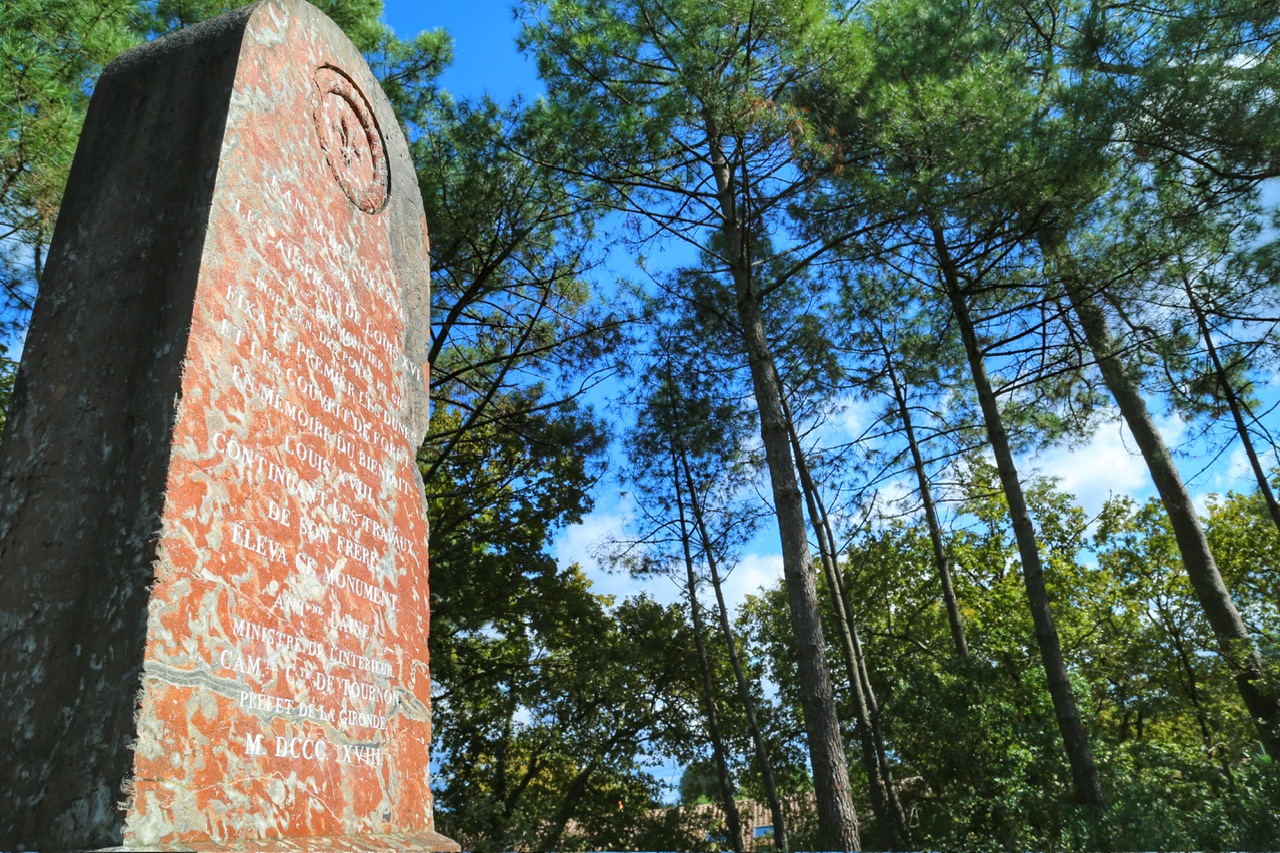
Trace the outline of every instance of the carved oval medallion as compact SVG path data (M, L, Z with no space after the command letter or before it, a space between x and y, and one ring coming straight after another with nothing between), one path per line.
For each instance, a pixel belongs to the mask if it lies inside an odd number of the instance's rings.
M313 77L317 95L313 116L319 139L334 177L352 203L366 213L377 213L384 207L389 193L389 173L384 140L367 99L351 79L339 69L329 66L321 66Z

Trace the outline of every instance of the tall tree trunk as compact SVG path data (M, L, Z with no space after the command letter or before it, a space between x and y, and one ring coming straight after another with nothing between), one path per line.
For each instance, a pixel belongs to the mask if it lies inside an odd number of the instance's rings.
M751 375L782 548L784 578L798 662L801 699L814 782L819 826L819 846L829 850L850 850L860 848L859 830L827 660L814 574L809 552L803 510L781 408L781 397L766 336L759 289L753 284L746 235L741 230L732 171L720 145L720 135L708 113L706 120L709 151L718 193L723 234L735 289L737 311Z
M1119 359L1119 349L1101 309L1074 270L1068 257L1056 257L1066 292L1104 380L1144 458L1173 530L1189 579L1226 660L1235 677L1237 688L1270 756L1280 757L1280 696L1265 678L1265 665L1221 577L1190 496L1182 480L1168 448L1153 421L1136 379Z
M1105 799L1087 735L1072 690L1050 606L1034 530L994 392L988 376L954 262L940 227L930 225L947 293L959 327L1000 480L1009 506L1010 518L1019 552L1023 576L1036 639L1061 735L1072 773L1077 798L1083 804L1105 809Z
M1157 596L1155 605L1165 628L1165 632L1174 645L1187 685L1187 694L1200 729L1206 754L1209 760L1219 765L1228 784L1233 784L1233 778L1228 760L1218 755L1217 740L1213 732L1206 712L1200 700L1198 682L1187 644L1172 615ZM1215 780L1214 787L1215 793L1220 793L1220 787Z
M812 527L819 546L819 553L841 637L843 655L861 736L864 765L867 773L872 805L882 843L888 849L898 849L897 842L900 838L906 850L913 846L904 813L898 801L878 719L868 695L870 684L864 660L857 646L856 633L848 600L842 593L843 585L836 562L836 548L833 536L796 429L784 389L782 400L783 413ZM777 376L778 385L783 388L782 379Z
M493 794L495 800L504 804L508 803L507 780L507 762L516 705L514 697L507 697L505 705L501 737L494 746ZM506 840L509 827L508 815L505 809L493 809L489 815L488 824L489 837L494 840Z
M838 590L836 576L837 570L827 556L824 542L820 547L820 556L841 637L841 645L855 714L859 729L864 768L867 775L872 807L876 820L882 845L889 850L899 849L894 831L894 819L891 815L890 794L891 777L887 778L877 754L875 723L867 702L859 659L852 640L852 628L848 614ZM805 486L804 490L814 528L820 524L810 489Z
M940 523L920 448L914 430L904 384L900 382L894 369L892 353L881 335L881 344L888 373L912 458L932 546L935 565L939 577L953 641L957 655L964 660L970 656L961 615L954 589L950 568L950 561L945 549Z
M686 455L682 449L682 459L693 518L701 540L716 598L721 629L725 637L729 658L761 771L765 792L771 815L775 850L786 851L789 845L781 803L773 771L772 761L755 712L755 701L751 694L730 622L728 609L723 593L717 558Z
M863 685L863 694L867 701L867 710L870 716L870 729L876 749L876 757L883 775L891 810L903 843L910 849L915 847L915 841L911 836L911 826L901 802L897 796L897 787L893 782L892 766L888 762L888 750L884 745L884 727L881 723L881 712L867 667L867 657L863 652L863 644L858 637L858 624L852 617L853 609L843 575L836 570L836 591L849 616L849 638L854 646L854 659L858 664L858 675ZM827 525L827 537L831 542L832 553L835 553L835 539L831 534L831 528L826 520L826 510L822 510L822 500L818 504L823 513L823 523Z
M831 525L820 495L815 490L814 499L821 522L819 540L825 538L832 568L831 578L834 584L834 589L846 616L856 669L869 716L871 733L879 767L884 780L888 802L896 824L899 836L907 850L915 847L908 818L899 800L884 738L881 712L870 677L866 658L860 640L849 591L836 564L837 548Z
M856 814L827 661L818 598L798 486L780 410L780 390L771 379L772 356L767 347L760 310L752 295L739 296L739 308L748 350L783 554L783 567L793 633L795 638L803 710L818 807L820 847L833 850L851 850L861 847Z
M516 808L528 787L539 775L543 766L539 749L528 762L519 782L502 797L503 807L501 811L501 833L493 833L490 837L495 840L509 838L508 834ZM501 749L503 756L500 768L502 784L502 789L506 790L505 772L507 745L510 741L511 731L515 708L512 701L512 713L504 722L503 745Z
M741 821L735 798L735 793L725 753L716 706L714 681L703 635L702 622L696 589L697 583L692 555L677 453L672 450L673 473L680 528L680 535L687 576L687 589L697 655L702 676L705 710L728 832L735 852L744 853Z
M1264 499L1274 525L1280 530L1280 507L1256 451L1244 417L1243 406L1222 363L1204 313L1197 300L1190 282L1184 279L1184 285L1191 309L1196 318L1198 327L1214 368L1215 374L1233 417L1237 432L1241 440L1260 492Z

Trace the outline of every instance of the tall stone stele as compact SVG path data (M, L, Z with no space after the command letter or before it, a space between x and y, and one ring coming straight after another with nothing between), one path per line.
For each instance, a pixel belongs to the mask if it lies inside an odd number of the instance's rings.
M428 775L430 700L425 500L414 453L427 428L428 277L426 224L406 141L362 55L332 22L301 0L265 1L130 51L107 67L90 105L31 325L0 460L0 848L262 850L439 849L454 845L435 833Z

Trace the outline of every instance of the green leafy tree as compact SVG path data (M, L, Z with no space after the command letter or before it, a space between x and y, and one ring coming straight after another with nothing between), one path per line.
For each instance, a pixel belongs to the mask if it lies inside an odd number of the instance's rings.
M742 500L758 473L759 461L743 450L750 428L748 412L719 388L721 377L701 359L692 359L673 336L678 330L665 327L659 331L661 353L653 358L654 367L640 383L648 396L642 399L639 418L627 441L632 467L628 478L635 486L646 528L639 543L646 548L640 560L624 552L624 559L644 573L682 561L691 619L704 677L709 731L721 783L727 830L735 848L743 843L721 728L713 712L717 703L711 665L702 639L702 618L698 587L708 580L715 597L714 621L720 626L714 645L723 645L742 720L749 735L756 768L771 815L774 842L780 850L789 848L789 837L770 752L756 712L757 702L731 621L723 587L724 576L733 568L734 555L759 524L762 510L752 499ZM680 331L691 339L698 333L694 325Z
M1078 351L1062 345L1062 327L1043 321L1042 298L1028 274L1034 267L1027 223L1006 207L1039 186L1044 177L1070 168L1074 149L1052 149L1039 143L1054 127L1053 106L1035 73L1025 29L1010 27L1004 17L1022 14L995 2L981 9L962 3L920 4L910 0L869 6L867 23L874 71L864 86L846 96L858 104L858 115L847 118L847 147L874 151L874 166L836 176L840 206L858 210L864 219L883 221L876 239L894 249L881 254L881 263L905 272L935 294L935 313L948 312L963 345L971 387L1007 500L1040 657L1079 801L1101 809L1106 801L1064 656L1045 580L1044 559L1014 456L1015 444L1009 424L1034 424L1042 434L1063 425L1055 416L1064 398L1076 401L1067 378L1080 370ZM961 134L943 132L959 118L967 130Z
M408 111L422 127L412 146L432 237L433 296L432 393L437 406L460 413L460 419L433 425L422 455L428 483L450 456L483 444L490 429L519 435L523 423L577 408L573 401L589 388L592 368L617 339L618 320L599 306L583 276L591 264L586 255L594 214L554 170L541 163L553 142L542 137L518 103L504 108L486 100L473 103L425 93L423 103Z
M781 408L782 391L768 340L764 304L786 282L759 278L753 255L783 224L803 182L791 169L794 142L806 134L807 117L787 98L817 66L835 59L827 7L811 0L718 4L690 2L558 0L528 9L525 40L538 56L540 72L548 83L547 119L566 140L560 162L568 174L589 175L609 185L614 206L664 232L710 253L732 286L735 321L748 362L782 543L799 664L805 687L802 694L824 846L844 849L858 846L858 832L824 647L799 488ZM789 269L802 272L812 248L794 251Z
M645 813L656 804L657 782L646 772L647 756L667 727L681 725L685 706L696 703L696 689L690 685L686 625L678 611L641 598L614 607L589 591L589 582L573 568L550 595L529 600L519 614L453 640L447 657L433 657L433 671L446 687L434 697L438 714L449 724L437 734L444 758L436 783L441 793L437 805L440 829L471 849L589 849L625 847L645 826Z
M1212 627L1204 617L1193 588L1181 565L1181 555L1172 526L1158 499L1139 506L1128 500L1115 502L1105 513L1097 534L1098 570L1110 578L1117 591L1098 623L1110 647L1089 666L1113 775L1122 791L1113 819L1118 838L1128 838L1127 844L1265 847L1275 842L1275 822L1257 816L1274 810L1274 789L1262 781L1273 774L1272 763L1257 747L1254 728L1236 699L1232 668L1222 656L1206 652L1217 645ZM1209 522L1224 553L1247 549L1248 536L1234 511L1222 509L1237 502L1212 504L1209 519L1222 517L1221 527ZM1256 502L1250 515L1269 532L1270 526Z
M1090 6L1078 29L1062 30L1066 41L1044 38L1048 57L1079 73L1077 86L1066 87L1060 100L1066 120L1054 147L1073 153L1074 172L1060 172L1051 189L1023 199L1022 209L1037 216L1037 234L1052 282L1063 290L1105 383L1141 451L1174 530L1185 567L1223 655L1234 666L1238 690L1271 753L1280 748L1280 696L1269 678L1265 663L1224 582L1183 479L1144 399L1141 364L1127 360L1125 335L1112 320L1135 290L1132 271L1145 269L1151 258L1132 257L1124 246L1090 239L1101 227L1096 212L1109 201L1122 217L1126 209L1111 189L1127 185L1121 178L1138 163L1138 181L1150 174L1151 191L1167 202L1169 185L1185 184L1193 205L1152 206L1158 221L1188 213L1197 216L1256 188L1259 181L1274 174L1279 149L1271 121L1277 108L1275 65L1265 59L1280 19L1272 7L1242 1L1225 13L1191 0L1168 9L1128 7L1111 12Z
M140 4L134 0L91 2L87 0L17 0L0 8L0 48L5 59L0 68L0 102L4 109L0 139L0 296L0 332L7 346L24 330L43 269L44 257L52 232L93 83L107 62L141 39L131 24Z
M1250 722L1236 701L1230 669L1211 650L1215 642L1181 566L1175 539L1158 501L1139 507L1127 500L1114 500L1093 520L1050 482L1028 482L1027 498L1036 516L1049 590L1063 615L1058 624L1068 668L1091 732L1103 779L1111 793L1106 829L1116 847L1225 846L1274 844L1269 811L1271 762L1257 751ZM946 654L950 630L932 587L927 533L896 522L871 530L849 549L845 568L862 594L858 616L865 621L868 654L877 661L877 688L884 702L887 733L905 779L904 800L920 818L916 834L928 845L948 848L978 846L1091 848L1097 844L1096 826L1063 798L1067 773L1049 718L1048 698L1038 684L1014 558L1017 553L996 472L983 463L968 468L961 517L966 527L953 531L950 546L973 642L968 661ZM1234 498L1221 531L1248 555L1249 530L1271 530L1258 502Z

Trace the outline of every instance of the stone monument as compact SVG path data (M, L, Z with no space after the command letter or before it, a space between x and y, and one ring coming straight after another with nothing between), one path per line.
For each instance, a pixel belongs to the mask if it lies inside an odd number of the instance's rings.
M359 52L332 22L301 0L266 0L130 51L107 67L92 99L27 340L0 463L0 849L158 848L207 850L432 849L456 847L435 833L429 784L430 698L425 500L414 453L427 427L428 282L426 224L402 129Z

